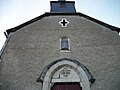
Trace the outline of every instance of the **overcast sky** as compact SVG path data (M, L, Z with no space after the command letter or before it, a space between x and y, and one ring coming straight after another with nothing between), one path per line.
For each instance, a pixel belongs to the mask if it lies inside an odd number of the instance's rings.
M5 40L5 36L4 36L3 32L8 29L14 27L23 23L29 20L41 15L42 14L50 11L50 1L58 1L56 0L0 0L0 50ZM120 0L65 0L68 1L75 1L75 4L77 12L80 12L87 15L102 21L109 24L120 28Z

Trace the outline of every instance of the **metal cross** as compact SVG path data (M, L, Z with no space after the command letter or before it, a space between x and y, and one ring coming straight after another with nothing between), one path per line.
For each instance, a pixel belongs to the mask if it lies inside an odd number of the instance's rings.
M62 27L67 27L67 24L69 24L69 20L68 22L67 19L63 18L65 19L61 19L63 20L59 21L59 25L60 23Z

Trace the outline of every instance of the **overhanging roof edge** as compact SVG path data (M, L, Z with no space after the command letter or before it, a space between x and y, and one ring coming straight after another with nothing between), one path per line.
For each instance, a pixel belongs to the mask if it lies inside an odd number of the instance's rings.
M119 33L120 32L120 28L110 25L99 20L93 18L84 14L80 13L57 13L51 12L47 12L43 14L42 15L28 21L20 25L7 30L6 31L8 35L11 33L16 31L28 25L41 19L45 17L53 15L52 16L56 15L54 16L59 15L64 16L68 15L67 16L69 15L74 16L72 15L77 15L81 17L83 17L94 22L99 24L112 30L113 31L117 31Z

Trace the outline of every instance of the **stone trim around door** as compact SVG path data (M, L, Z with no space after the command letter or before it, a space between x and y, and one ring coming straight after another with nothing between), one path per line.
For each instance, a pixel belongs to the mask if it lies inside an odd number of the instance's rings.
M62 82L79 82L81 87L82 87L82 90L90 90L90 84L94 83L95 79L86 67L82 64L76 60L72 60L67 58L63 58L58 60L57 60L48 65L43 71L40 76L37 80L37 82L42 82L43 84L42 90L50 90L52 86L53 85L55 84L53 83Z

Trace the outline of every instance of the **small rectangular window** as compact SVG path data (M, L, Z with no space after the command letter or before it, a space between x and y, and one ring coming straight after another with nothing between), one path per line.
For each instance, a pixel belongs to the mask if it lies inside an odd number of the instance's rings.
M62 38L61 36L60 42L60 46L61 50L70 50L70 45L69 38L65 36L63 36Z

